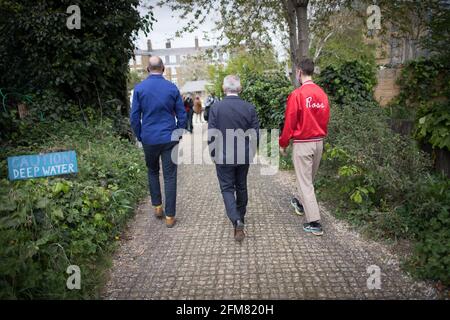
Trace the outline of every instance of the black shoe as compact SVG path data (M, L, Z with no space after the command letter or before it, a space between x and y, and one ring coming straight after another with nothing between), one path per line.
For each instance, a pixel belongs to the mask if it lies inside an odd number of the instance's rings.
M323 230L321 224L317 221L316 221L309 223L305 223L303 226L303 230L306 232L312 233L314 235L318 236L322 236L323 234Z
M235 240L239 242L243 241L243 240L245 237L244 229L245 225L244 224L241 220L237 220L235 225L235 229L234 236Z

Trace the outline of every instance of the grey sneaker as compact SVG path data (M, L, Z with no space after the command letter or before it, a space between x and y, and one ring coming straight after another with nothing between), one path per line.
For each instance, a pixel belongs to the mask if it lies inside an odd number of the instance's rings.
M294 197L291 201L290 203L291 205L294 209L296 214L300 216L304 215L304 209L302 205L298 199Z

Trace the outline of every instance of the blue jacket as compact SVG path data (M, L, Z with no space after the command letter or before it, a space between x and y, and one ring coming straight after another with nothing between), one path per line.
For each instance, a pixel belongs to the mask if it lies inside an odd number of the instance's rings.
M138 140L145 144L151 145L168 143L172 141L172 133L177 129L185 129L187 116L180 93L175 84L165 79L162 75L153 74L134 87L131 113L130 114L130 121L131 127Z
M229 164L233 165L240 164L247 164L251 163L256 152L259 141L259 122L255 107L237 96L233 96L229 95L219 102L214 103L209 112L208 129L215 129L220 132L222 139L218 139L214 132L210 130L208 139L211 155L216 164ZM236 134L236 137L227 135L228 130ZM239 134L239 131L246 133L245 135ZM229 139L233 139L233 141L226 142ZM239 149L241 144L244 149Z

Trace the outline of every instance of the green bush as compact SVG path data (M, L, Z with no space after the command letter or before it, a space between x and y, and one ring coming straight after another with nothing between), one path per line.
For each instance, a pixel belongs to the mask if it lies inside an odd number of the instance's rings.
M450 62L439 58L433 58L429 59L421 58L419 59L410 61L405 65L397 82L400 87L399 104L406 104L410 107L414 108L418 108L422 102L432 102L435 98L445 97L450 98Z
M355 187L363 187L376 190L367 195L366 199L377 205L381 203L395 204L402 201L404 193L410 182L427 171L430 165L429 159L419 151L415 142L411 139L406 139L395 133L389 127L382 109L376 104L368 104L362 110L360 105L343 106L339 108L333 108L329 128L329 142L332 146L325 155L325 159L329 158L328 163L335 165L341 179L347 184L355 181ZM349 192L358 194L357 190L350 188Z
M326 93L333 97L334 101L339 105L358 102L371 102L374 100L373 95L373 90L376 84L376 80L375 65L367 62L353 61L349 61L336 66L337 65L330 65L321 71L318 83L324 89Z
M245 100L254 104L259 118L261 128L270 129L281 129L283 125L287 97L294 89L290 81L282 71L264 74L255 74L248 69L242 76L243 89L240 96Z
M416 128L415 136L419 141L428 142L435 148L450 150L450 102L444 103L434 103L431 103L419 109L417 116L418 120L416 124L417 130Z
M241 76L241 77L246 76L250 77L257 75L261 75L270 70L277 70L281 67L277 60L274 50L271 48L266 48L256 52L248 52L245 50L239 50L233 53L226 66L220 64L216 65L210 65L208 68L208 75L212 83L208 87L208 91L214 94L221 99L224 95L222 87L223 85L223 80L227 75L234 74Z
M66 120L70 115L76 114L85 106L96 106L97 111L112 109L111 113L126 116L128 112L127 81L128 62L132 56L134 47L133 41L137 39L139 30L149 32L153 19L151 11L141 18L138 8L139 0L111 0L107 2L88 0L78 2L81 13L81 29L68 30L66 23L70 15L66 13L68 7L73 4L69 1L43 1L23 0L19 1L3 0L0 4L0 61L5 62L0 64L0 83L2 107L0 113L0 140L16 129L17 105L23 101L31 108L30 101L24 97L32 96L43 97L50 95L67 103L36 104L53 117ZM119 99L121 107L118 113L113 105L106 103L112 99ZM77 115L70 120L82 120ZM45 101L51 102L52 98Z
M449 286L450 226L450 180L445 177L431 174L431 158L419 150L417 143L412 137L405 137L393 132L388 125L388 117L376 102L366 98L371 96L371 86L357 85L363 92L356 90L351 100L341 95L349 89L342 89L347 83L334 83L333 93L339 98L332 97L331 119L329 125L329 133L323 158L316 185L320 199L333 204L335 214L340 218L346 219L363 231L378 238L399 239L407 239L415 243L415 249L405 266L414 274L421 277L438 280ZM442 114L433 120L436 127L442 120L445 124L447 112L441 110ZM320 75L328 77L327 73Z
M450 285L448 276L450 248L450 218L449 214L450 204L450 180L443 176L436 176L429 173L431 162L428 156L421 152L412 138L406 138L392 132L388 126L383 111L375 104L364 108L352 106L333 108L326 148L317 183L317 187L320 198L328 203L332 203L338 217L348 220L369 234L378 238L401 239L408 239L417 244L408 264L413 272L420 276L441 281L445 284Z
M400 94L393 100L388 109L391 117L409 119L415 121L415 137L420 141L424 143L429 143L435 148L446 149L450 150L450 118L449 114L450 104L450 63L447 59L439 57L433 57L429 59L421 58L407 63L404 67L398 80L398 84L400 87Z
M0 257L0 299L29 298L54 298L58 299L77 298L95 298L102 283L108 257L115 244L126 221L131 216L134 207L146 192L145 167L141 151L124 139L118 138L110 122L85 127L83 123L78 122L72 123L65 122L58 124L42 124L35 127L30 133L31 141L22 147L3 146L0 164ZM76 150L78 159L79 173L73 175L26 180L12 182L6 179L7 171L5 157L15 155L57 151L59 150ZM81 290L67 290L66 285L67 275L66 270L69 265L78 265L81 270Z

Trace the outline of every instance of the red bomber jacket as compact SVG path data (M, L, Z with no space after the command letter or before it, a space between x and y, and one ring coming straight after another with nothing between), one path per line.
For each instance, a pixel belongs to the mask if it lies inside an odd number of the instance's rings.
M329 102L326 93L316 84L309 80L302 84L302 86L296 89L288 96L285 114L285 119L284 128L278 142L281 148L286 148L289 144L290 139L294 139L294 143L299 142L306 142L319 141L326 137L328 124L330 115Z

